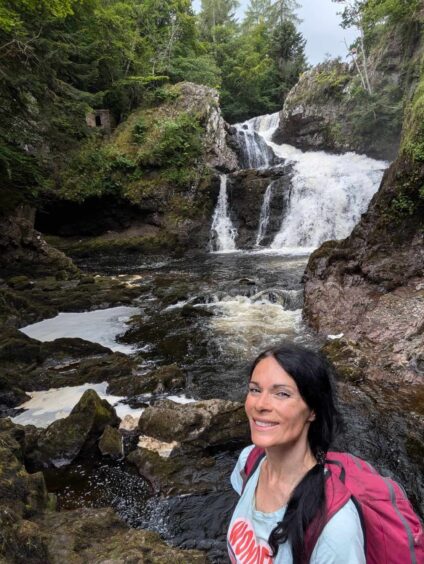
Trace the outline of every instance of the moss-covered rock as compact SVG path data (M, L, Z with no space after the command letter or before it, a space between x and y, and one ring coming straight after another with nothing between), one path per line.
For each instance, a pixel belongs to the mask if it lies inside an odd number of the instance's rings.
M122 458L124 453L123 450L123 439L121 434L118 429L114 428L107 424L100 438L98 445L100 452L105 455L118 459Z
M327 341L322 351L331 361L337 369L337 375L346 382L359 383L365 379L366 371L369 362L364 354L360 349L355 342L348 341L342 338Z
M328 150L336 152L356 151L377 158L391 160L395 157L399 145L405 87L404 79L410 69L411 59L411 37L403 38L401 29L390 28L367 39L368 74L370 85L370 92L365 88L354 64L343 63L339 60L327 61L318 65L302 75L298 83L287 96L280 118L280 127L275 139L292 144L304 150Z
M61 311L82 311L96 308L96 306L102 308L131 303L138 294L138 289L110 277L98 276L94 277L81 275L71 280L63 280L53 276L30 277L31 283L31 288L19 289L10 287L6 284L0 284L0 322L4 325L11 327L21 327L56 315Z
M68 417L55 421L41 432L33 451L26 453L27 460L32 468L41 468L51 466L60 467L73 461L84 448L90 448L101 435L107 425L118 426L119 420L114 409L106 400L101 400L94 390L86 390L81 398Z
M65 562L87 562L98 564L107 562L122 563L128 562L166 564L173 561L177 564L206 564L206 557L202 552L191 550L181 550L167 545L157 533L149 531L130 529L117 517L111 509L80 509L47 514L37 522L42 530L49 531L48 546L48 562L52 564L61 564Z
M206 563L206 558L201 552L181 550L167 546L155 532L130 529L119 519L111 509L84 509L56 512L52 498L47 492L42 473L28 474L23 465L24 452L31 440L27 435L32 430L15 425L8 420L0 418L0 562L22 564L30 562L38 564L72 562L88 562L98 563L107 561L120 562L149 562L166 563L172 561L183 563L190 562Z

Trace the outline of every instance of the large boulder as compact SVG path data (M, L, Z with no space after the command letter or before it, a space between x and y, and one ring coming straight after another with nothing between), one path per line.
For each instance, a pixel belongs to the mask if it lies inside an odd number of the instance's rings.
M120 422L113 407L111 407L106 400L101 400L94 390L86 390L81 398L68 417L55 421L42 432L33 451L27 454L27 461L32 468L43 468L51 466L58 467L71 463L83 449L93 447L96 441L102 434L107 425L116 427Z
M142 434L167 442L177 441L187 449L213 447L221 445L226 445L236 442L245 440L249 437L247 419L242 404L225 400L213 399L183 405L168 401L158 402L155 406L147 408L142 414L139 421L139 429Z
M155 492L165 495L181 495L185 494L196 495L222 491L228 489L228 480L235 463L234 458L230 455L223 456L221 452L213 455L203 452L186 452L182 454L175 453L170 456L164 456L164 451L160 449L158 444L152 441L147 441L143 438L142 443L150 448L138 447L127 455L127 461L136 466L140 475L147 480ZM152 448L159 448L157 452Z
M38 525L29 520L42 513L47 508L53 506L53 500L47 492L46 485L42 473L28 474L22 462L24 454L25 442L25 433L24 428L13 424L9 419L0 419L0 558L0 562L46 562L47 555L46 542L47 535L41 531Z

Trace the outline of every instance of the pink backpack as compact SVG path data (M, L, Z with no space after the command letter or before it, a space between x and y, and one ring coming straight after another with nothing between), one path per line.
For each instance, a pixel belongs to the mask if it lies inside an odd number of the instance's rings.
M366 564L424 564L424 540L422 526L403 490L395 481L382 476L367 462L348 453L328 452L326 460L328 475L326 482L327 511L326 522L351 498L354 502L360 516L365 542ZM243 491L248 480L254 472L265 455L264 450L255 446L249 454L242 475ZM306 535L307 554L310 556L321 532L310 527Z

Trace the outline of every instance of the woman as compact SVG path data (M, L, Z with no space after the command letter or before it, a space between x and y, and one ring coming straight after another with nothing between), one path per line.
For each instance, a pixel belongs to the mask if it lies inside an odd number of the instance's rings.
M313 564L365 564L364 541L359 515L351 499L323 527L319 524L325 522L325 478L324 459L337 426L338 418L330 369L321 356L307 349L290 344L284 344L278 348L267 350L256 359L252 367L245 406L254 445L265 449L265 456L243 488L242 474L252 445L243 450L231 477L233 487L241 497L234 511L228 533L228 547L232 563L301 563L309 560ZM308 527L321 531L311 555L307 554Z

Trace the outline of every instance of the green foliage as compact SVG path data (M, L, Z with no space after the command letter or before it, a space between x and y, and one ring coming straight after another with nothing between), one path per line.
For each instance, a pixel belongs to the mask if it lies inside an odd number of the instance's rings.
M318 68L323 68L315 75L315 80L318 87L318 92L315 92L314 96L322 96L320 95L330 96L337 99L343 96L345 88L351 79L351 77L344 65L340 64L336 61L336 65L322 65Z
M416 88L412 102L408 105L401 147L402 152L417 162L424 162L424 57L422 57L421 66L421 74L420 81Z
M147 125L146 120L142 117L144 116L140 116L133 126L132 129L132 136L135 142L140 144L144 142L147 129Z
M191 115L187 113L182 113L173 119L169 118L156 123L152 135L154 142L141 149L138 154L138 161L140 165L154 167L174 167L194 165L196 160L202 153L202 142L201 138L202 130L197 120Z
M219 88L222 82L221 71L216 62L212 54L204 54L198 55L194 54L190 57L178 58L173 61L170 70L170 75L174 83L185 80L191 82L208 86L215 88Z
M416 206L416 202L410 197L404 193L400 193L392 200L391 205L391 210L393 215L400 217L413 215Z
M41 177L40 169L36 160L33 156L27 155L22 149L11 144L6 140L0 138L0 176L2 179L0 190L0 215L6 215L13 211L18 205L26 203L33 202L37 192L37 186Z
M391 24L398 24L405 21L410 20L414 17L422 5L421 0L367 0L362 7L365 22L369 25L373 25L386 19Z
M401 126L403 105L401 93L397 86L388 85L378 90L371 95L361 87L353 88L350 93L349 103L352 109L350 115L354 133L360 137L366 137L378 135L378 134L385 135L397 134L400 130Z

